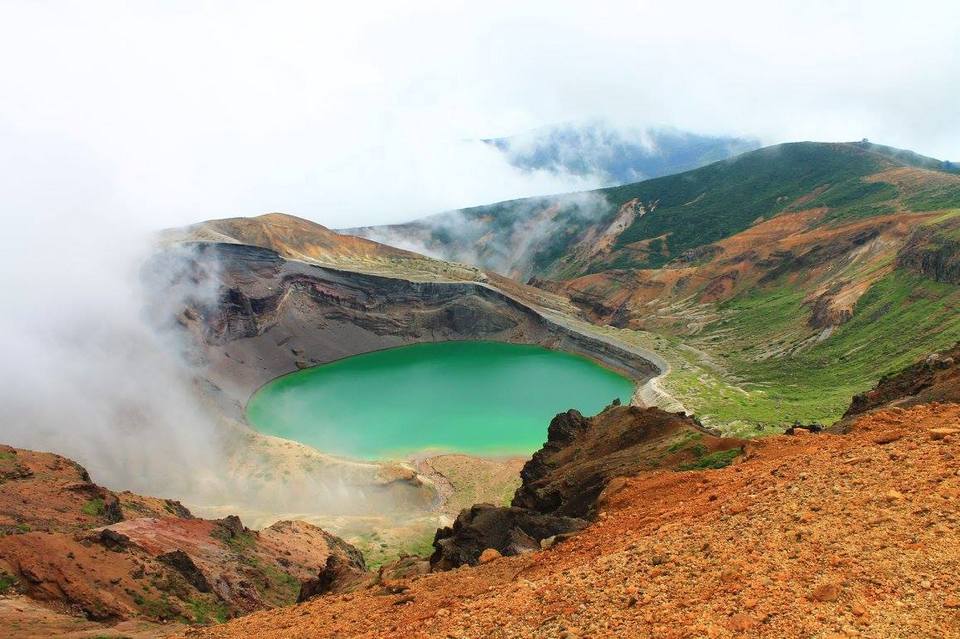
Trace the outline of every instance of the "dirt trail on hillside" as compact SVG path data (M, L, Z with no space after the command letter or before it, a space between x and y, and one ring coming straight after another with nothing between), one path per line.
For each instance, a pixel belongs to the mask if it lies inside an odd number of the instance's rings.
M601 498L605 509L597 523L575 538L540 553L498 559L478 567L435 574L348 595L325 597L298 606L253 614L222 626L188 631L187 637L378 637L661 637L960 637L960 405L931 405L877 412L860 419L849 435L807 434L774 437L750 443L743 461L723 470L699 472L649 472L616 484L620 489Z

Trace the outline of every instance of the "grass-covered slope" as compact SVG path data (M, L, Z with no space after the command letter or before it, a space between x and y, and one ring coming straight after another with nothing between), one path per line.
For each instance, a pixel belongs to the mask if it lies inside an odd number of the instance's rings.
M960 204L960 180L950 181L956 168L951 164L902 150L866 143L824 143L800 142L767 147L683 173L584 193L521 199L445 213L404 225L354 230L362 235L523 278L532 276L564 279L614 268L657 268L692 250L739 233L759 221L791 211L820 207L830 210L822 222L829 223L890 213L900 210L924 211ZM894 172L899 169L947 177L947 183L927 177L910 179Z
M618 236L606 256L586 266L572 263L565 280L544 284L566 292L600 323L612 323L628 331L651 330L669 337L665 354L676 365L662 386L710 423L741 434L764 432L797 421L831 423L844 413L848 397L871 387L877 379L929 353L952 345L960 335L960 177L951 165L890 148L861 144L822 145L794 144L767 149L693 172L618 189L622 197L644 197L653 212L635 218ZM704 183L719 184L729 182L686 206L677 202L696 194ZM656 193L668 181L677 189L667 198L656 199ZM658 250L644 253L635 248L655 242ZM707 244L696 244L713 236L721 238Z
M960 287L936 281L900 270L894 270L874 284L857 302L850 320L838 327L828 338L790 353L770 355L772 348L789 341L791 335L803 334L806 328L801 314L797 312L802 304L802 291L785 286L743 295L719 306L724 318L705 330L707 336L715 329L726 329L726 337L716 348L728 368L743 380L740 385L747 393L715 399L713 411L723 421L791 423L795 420L831 423L841 416L849 404L850 397L869 388L882 376L898 370L932 352L947 347L960 339Z

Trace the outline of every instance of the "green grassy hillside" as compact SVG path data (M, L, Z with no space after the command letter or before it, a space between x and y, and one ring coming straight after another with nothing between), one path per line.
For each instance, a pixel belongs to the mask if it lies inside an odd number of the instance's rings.
M959 171L953 164L906 151L868 143L825 143L801 142L771 146L679 174L582 193L521 199L449 212L407 224L359 231L381 241L400 241L442 257L525 278L531 276L563 279L614 268L657 268L692 249L738 234L756 222L787 211L816 207L829 207L828 223L904 210L919 211L960 206L960 186L914 183L897 185L880 179L864 179L891 169L907 167L946 173ZM617 236L611 251L602 254L577 257L616 217L622 206L635 200L645 211Z

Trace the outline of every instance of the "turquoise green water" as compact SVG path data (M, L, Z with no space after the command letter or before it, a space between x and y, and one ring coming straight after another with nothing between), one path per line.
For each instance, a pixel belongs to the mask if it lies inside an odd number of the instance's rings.
M627 403L635 387L631 381L584 358L535 346L482 342L444 342L407 346L360 355L283 376L265 385L248 401L247 419L258 431L305 443L325 452L369 459L400 456L414 451L434 449L480 454L529 454L545 442L548 422L557 413L573 407L588 415L596 413L616 397Z

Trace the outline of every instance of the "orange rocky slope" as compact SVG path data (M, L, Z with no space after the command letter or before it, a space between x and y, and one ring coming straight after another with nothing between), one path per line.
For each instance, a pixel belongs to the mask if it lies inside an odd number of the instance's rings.
M800 433L752 442L739 462L722 470L695 472L651 471L616 483L602 497L599 520L583 533L542 552L496 559L484 565L414 578L351 594L322 597L298 606L256 613L221 626L187 631L189 637L655 637L960 637L960 405L933 405L886 409L861 417L846 435Z
M302 583L327 574L331 555L343 559L334 578L364 571L363 560L354 548L306 522L279 522L261 531L247 530L235 516L216 521L196 518L178 502L110 491L93 483L83 467L58 455L0 446L0 595L18 597L15 607L0 606L0 637L63 636L83 618L102 624L99 631L130 620L203 623L266 607L295 602ZM37 602L49 608L49 614L37 614Z
M317 223L282 213L270 213L251 218L231 218L206 221L181 229L171 229L164 232L161 239L167 242L206 242L250 245L270 248L285 258L321 265L370 273L384 273L424 280L473 281L485 279L478 269L433 259L419 254L378 243L364 238L339 234Z
M666 328L682 333L697 332L705 322L716 318L713 306L783 277L785 283L804 291L810 327L815 330L842 324L850 318L857 301L873 283L893 270L897 253L904 245L913 230L936 217L935 213L901 213L838 224L824 225L827 209L820 208L783 214L758 223L742 232L712 244L702 247L660 269L610 270L586 275L563 282L538 282L543 286L570 295L573 300L591 311L595 318L637 328Z

